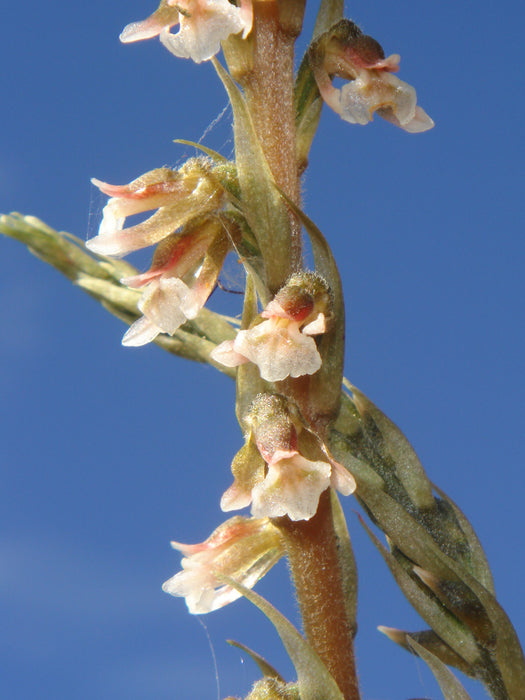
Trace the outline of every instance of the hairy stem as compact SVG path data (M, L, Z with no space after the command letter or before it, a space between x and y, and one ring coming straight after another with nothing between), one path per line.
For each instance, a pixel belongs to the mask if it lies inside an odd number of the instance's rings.
M317 513L311 520L293 522L287 518L279 518L274 521L284 536L291 570L302 617L304 630L307 640L315 650L333 677L346 700L359 700L360 696L354 657L353 642L354 631L351 622L347 619L336 537L333 525L330 495L328 489L321 496Z
M254 3L254 21L253 68L245 77L243 84L256 130L268 163L278 186L286 193L295 204L300 205L300 181L296 153L295 113L293 87L294 83L294 54L295 36L283 30L280 22L278 4L273 2L255 2ZM291 251L290 272L302 268L302 249L300 223L294 215L290 212L291 236Z

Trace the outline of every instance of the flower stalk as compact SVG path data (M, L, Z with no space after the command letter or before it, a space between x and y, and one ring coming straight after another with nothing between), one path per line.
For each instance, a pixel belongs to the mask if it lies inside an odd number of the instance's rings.
M294 522L287 518L280 518L273 521L283 536L303 623L304 632L308 641L318 654L337 684L345 700L356 700L360 698L354 652L355 621L348 619L338 545L334 530L330 493L326 490L320 498L317 513L311 519Z
M270 2L263 0L254 0L253 5L253 27L251 35L250 48L252 53L249 69L235 76L243 88L254 126L265 156L276 183L296 205L300 205L301 186L296 154L296 136L294 94L294 56L295 42L301 26L305 2L289 1L295 12L295 22L282 22L282 13L286 11L285 2ZM290 233L291 239L290 258L288 274L302 268L301 226L296 217L290 212Z

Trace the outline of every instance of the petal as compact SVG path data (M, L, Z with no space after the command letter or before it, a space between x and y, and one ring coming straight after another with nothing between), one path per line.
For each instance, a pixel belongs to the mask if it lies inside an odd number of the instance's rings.
M277 299L273 298L267 305L261 313L261 317L268 319L274 317L283 318L293 320L289 314L284 310L282 306Z
M162 590L174 596L185 597L190 614L205 614L221 607L240 597L240 594L229 586L221 586L215 590L217 583L202 567L203 571L181 571L162 585Z
M160 33L160 41L170 52L179 57L190 58L198 63L209 59L221 50L220 42L225 39L231 34L236 34L246 29L246 21L241 14L239 9L227 0L196 0L189 16L181 15L180 30L176 35L172 34L165 28Z
M340 106L339 113L342 119L350 123L364 125L371 121L375 103L375 95L369 93L370 85L368 81L362 77L358 77L357 79L343 85L340 91Z
M236 367L250 361L245 357L234 350L234 340L228 340L222 342L211 351L210 356L213 360L228 367Z
M123 30L119 37L121 43L128 43L151 38L158 35L163 28L172 26L179 23L179 12L177 8L169 7L170 3L162 2L157 9L151 16L144 20L128 24Z
M325 316L321 311L316 318L301 329L301 332L306 335L315 335L322 334L326 332L326 321Z
M288 515L293 521L310 519L316 513L320 495L330 484L331 465L325 462L311 462L299 454L269 467L267 476L263 482L254 487L252 493L253 499L252 512L255 517L277 517Z
M331 462L332 467L331 478L330 480L331 486L345 496L352 494L356 489L356 483L353 476L344 466L337 462Z
M139 302L138 307L148 319L163 331L171 335L189 318L195 318L201 307L191 289L179 278L162 278L149 284Z
M250 491L243 491L240 487L238 483L234 482L223 494L220 501L220 507L223 512L229 512L233 510L240 510L250 505L252 498Z
M144 345L154 340L161 331L155 324L145 317L142 317L134 322L122 338L122 345L136 347Z
M151 38L158 36L165 25L158 20L153 15L145 20L134 22L126 25L119 36L119 40L123 43L130 43Z
M289 376L296 377L317 372L321 368L322 361L313 338L300 333L297 323L291 322L285 325L277 325L270 319L249 330L239 332L234 342L234 350L241 355L255 363L259 368L262 378L268 381L277 381L282 380Z
M434 127L435 123L421 107L416 106L414 117L409 121L403 124L401 124L394 113L390 110L378 110L378 114L384 119L403 129L409 133L422 133Z

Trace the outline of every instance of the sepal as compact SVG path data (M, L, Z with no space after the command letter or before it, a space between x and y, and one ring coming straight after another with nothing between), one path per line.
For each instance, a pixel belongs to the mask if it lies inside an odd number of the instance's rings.
M434 675L443 693L445 700L471 700L470 696L459 681L443 663L439 658L413 639L408 639L408 643L413 649L427 664Z

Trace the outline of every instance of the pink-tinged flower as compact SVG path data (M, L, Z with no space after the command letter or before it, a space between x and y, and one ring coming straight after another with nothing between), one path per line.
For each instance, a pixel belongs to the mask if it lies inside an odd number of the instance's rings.
M386 58L382 48L373 38L363 34L353 22L345 19L337 23L332 29L321 36L310 48L310 61L319 90L325 102L346 121L363 125L371 121L375 112L383 118L408 132L414 133L426 131L434 126L434 121L417 105L416 90L392 74L399 69L400 55L392 55ZM339 89L335 88L332 81L335 76L349 81Z
M251 32L253 17L252 0L241 0L238 5L226 0L162 0L156 12L145 20L127 25L119 37L122 42L127 43L159 36L161 43L175 56L189 58L198 63L209 59L219 51L221 42L232 34L243 33L243 39ZM171 27L180 24L178 34L171 33Z
M246 443L233 462L234 484L222 495L221 508L225 511L241 508L251 504L254 517L274 517L287 516L294 521L310 519L317 511L320 495L329 487L335 488L344 495L350 495L356 488L355 480L345 467L334 460L320 441L302 425L298 416L292 415L285 398L268 394L259 394L252 404L244 422L251 428ZM261 467L261 456L267 466Z
M218 578L222 575L232 579L248 588L252 588L280 558L284 552L284 547L280 533L267 518L253 519L236 516L219 526L205 542L195 545L187 545L176 542L171 543L172 547L180 551L184 556L181 562L183 570L163 584L162 589L171 595L184 597L191 614L204 614L217 609L239 598L241 594Z
M330 485L331 464L325 462L308 460L297 452L281 453L277 452L268 466L266 478L252 489L252 514L256 517L277 517L286 515L292 520L308 520L316 513L320 496Z
M289 376L294 377L315 373L320 369L322 361L313 336L323 334L326 330L331 311L331 303L328 289L324 280L314 273L298 273L293 275L261 314L262 321L246 330L240 330L234 341L225 341L216 347L211 354L212 359L226 366L233 367L251 361L259 367L261 377L268 381L279 381Z
M211 175L211 167L205 159L189 159L180 170L176 171L166 168L159 168L144 174L127 185L115 186L93 179L92 181L102 192L110 197L103 211L103 218L97 235L86 243L87 248L100 255L119 256L157 243L196 217L205 215L221 208L224 201L223 189ZM157 209L148 219L134 226L123 228L126 217Z
M229 249L229 241L220 223L210 220L195 229L179 234L174 234L160 243L156 250L150 270L142 274L120 280L128 286L145 289L137 307L144 315L132 324L122 339L122 344L128 346L139 346L151 342L160 333L174 334L179 327L189 319L194 319L203 307L214 288L225 257Z

